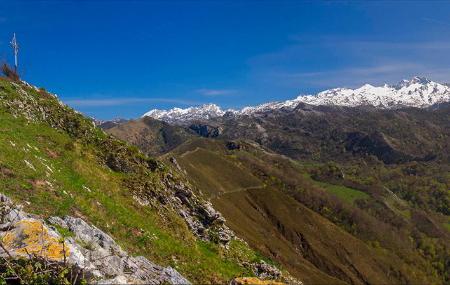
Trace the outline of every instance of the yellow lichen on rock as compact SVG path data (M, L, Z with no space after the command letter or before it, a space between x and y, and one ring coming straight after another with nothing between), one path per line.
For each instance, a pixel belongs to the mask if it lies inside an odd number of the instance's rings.
M49 232L48 228L40 221L33 219L24 219L14 224L13 229L5 233L2 238L2 241L5 247L12 255L27 256L30 254L44 257L53 260L64 260L64 254L67 258L69 255L69 247L59 239L57 235Z
M256 277L237 277L239 278L235 278L232 283L234 285L285 285L285 283L273 280L263 280Z

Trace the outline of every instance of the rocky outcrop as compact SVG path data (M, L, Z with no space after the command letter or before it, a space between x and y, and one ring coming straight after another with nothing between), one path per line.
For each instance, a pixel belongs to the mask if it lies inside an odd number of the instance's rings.
M210 202L208 202L196 195L188 184L174 178L174 174L169 172L163 181L167 190L173 194L168 196L166 192L164 196L166 204L171 206L171 208L179 213L184 219L193 233L199 238L225 245L236 235L225 225L225 218L217 211L213 207Z
M158 184L149 182L146 178L139 175L129 177L124 182L124 186L128 188L133 195L133 197L139 204L160 209L164 208L179 214L185 221L192 233L200 239L220 244L226 246L234 236L233 232L225 225L225 220L220 213L215 210L210 203L205 200L201 195L195 193L191 185L175 172L169 170L161 174Z
M282 275L281 271L274 266L270 265L263 261L260 262L251 264L251 268L254 274L260 278L263 279L279 279Z
M283 285L287 283L280 282L273 280L262 280L256 277L240 277L233 279L230 283L230 285L276 285Z
M170 157L169 160L175 167L178 171L183 173L186 174L186 171L183 169L182 168L179 164L175 157Z
M303 285L303 282L293 277L288 273L283 274L278 268L265 262L266 261L261 260L260 262L249 263L244 265L251 270L256 277L241 277L233 279L229 284L240 285L247 284L276 285L286 284L295 285Z
M204 124L191 124L189 127L189 129L193 130L194 132L203 137L207 137L212 138L218 137L222 132L222 128L220 127L213 126Z
M63 262L80 268L88 282L102 284L191 284L173 268L159 266L142 256L133 257L129 255L108 235L94 226L90 225L81 219L69 216L63 218L57 217L48 218L48 223L37 217L26 213L5 196L0 194L0 235L2 246L0 250L0 257L11 258L38 256L56 262ZM65 236L60 235L59 231L63 231Z

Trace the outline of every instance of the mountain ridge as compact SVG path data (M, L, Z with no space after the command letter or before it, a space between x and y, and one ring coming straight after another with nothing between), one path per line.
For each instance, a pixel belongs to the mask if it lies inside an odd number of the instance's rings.
M180 123L198 120L207 120L228 115L242 116L269 111L285 109L292 110L301 103L319 106L319 105L352 107L363 106L371 106L382 109L393 109L405 107L425 108L450 101L450 88L448 85L435 82L423 77L416 76L409 80L403 80L394 85L375 86L367 84L355 89L345 88L335 88L322 91L314 95L300 95L294 99L283 101L265 103L255 106L251 106L245 107L239 110L231 109L224 110L218 105L211 103L185 108L173 108L169 110L154 109L142 115L142 117L150 117L170 123Z
M449 127L449 103L435 104L428 108L377 108L373 106L317 106L291 101L291 104L275 103L277 108L270 104L249 115L236 115L221 110L222 116L203 120L169 123L147 117L134 120L111 128L107 132L132 143L146 153L159 156L186 174L186 178L199 189L224 216L232 230L253 246L301 277L305 284L335 284L328 276L350 284L406 284L411 277L411 284L428 284L418 272L425 272L423 276L442 276L443 284L447 279L442 275L447 254L448 200ZM330 226L319 229L319 218L316 213L340 227L339 234L349 233L369 246L372 266L359 263L358 253L350 249L337 256L353 258L348 262L356 271L348 271L344 261L337 262L327 248L340 248L338 234L328 235L333 241L326 238ZM299 220L291 220L292 211L286 212L282 209L297 209L303 223L311 211L316 212L311 217L315 229L312 233L306 223L301 225ZM413 82L403 81L397 86L385 86L385 88L399 89L430 84L426 79L416 78ZM379 248L395 254L387 259L397 273L394 278L392 269L382 269L386 264ZM439 249L439 254L423 251L422 247L431 242L430 248ZM178 110L186 118L199 109ZM188 134L180 141L174 140L174 133ZM388 281L370 279L386 275L390 276ZM403 262L414 267L411 271L402 266ZM314 237L314 232L321 232L320 237ZM219 110L211 105L208 111ZM341 237L346 245L349 239ZM414 241L406 242L412 236Z

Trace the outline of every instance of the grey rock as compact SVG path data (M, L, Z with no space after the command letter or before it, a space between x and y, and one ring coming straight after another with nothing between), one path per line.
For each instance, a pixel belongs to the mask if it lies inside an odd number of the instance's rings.
M282 276L281 271L274 266L268 264L262 260L258 263L253 263L251 266L253 273L258 277L262 279L278 279Z
M80 240L83 244L87 244L90 246L81 250L86 258L97 269L101 276L115 277L107 280L102 279L101 284L108 284L104 282L124 283L120 281L126 280L125 283L148 284L191 284L188 280L171 267L162 267L155 264L142 256L134 257L130 256L118 246L111 237L99 229L86 223L83 219L66 216L63 221L66 226L74 235L76 239Z
M57 217L49 217L48 222L53 225L57 225L70 231L74 236L66 238L64 242L68 251L67 262L82 269L89 283L106 284L191 284L188 280L171 267L163 267L155 264L142 256L133 257L127 254L110 236L94 226L90 225L80 218L67 216L63 218ZM43 220L26 213L22 210L20 206L16 205L7 197L0 193L0 238L7 233L19 230L18 223L22 221L36 221L41 223L44 230L58 242L61 237L54 227L48 224ZM22 236L18 233L16 236L20 245L24 241ZM5 257L9 257L0 250L0 256ZM20 226L26 226L26 223Z
M106 279L98 281L97 284L107 285L114 284L128 284L129 280L124 276L120 275L121 276L117 276L111 279Z
M223 131L221 127L206 125L208 124L193 124L189 126L189 129L193 130L195 132L199 135L204 137L208 137L213 138L218 137Z
M169 160L176 168L177 170L181 172L186 173L181 167L177 161L175 157L170 157Z

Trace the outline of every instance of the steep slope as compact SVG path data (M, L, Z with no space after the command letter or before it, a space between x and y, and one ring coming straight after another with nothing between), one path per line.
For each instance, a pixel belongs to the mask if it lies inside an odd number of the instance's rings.
M316 106L293 101L270 104L243 113L229 112L221 116L204 119L173 121L173 125L194 131L203 138L189 138L164 156L178 169L186 172L188 180L200 189L225 216L228 225L254 248L266 254L307 283L394 284L449 283L446 269L450 254L448 223L450 215L450 110L448 103L433 104L429 108L356 106ZM427 85L431 82L417 79L390 88L412 88L416 85ZM351 241L353 248L348 248L344 241Z
M405 284L443 283L443 271L438 272L432 267L433 258L422 256L414 243L410 243L403 240L419 229L411 218L405 219L403 212L416 212L413 208L404 204L400 206L392 202L390 195L380 194L379 189L367 187L355 182L348 186L330 179L326 183L323 176L314 174L315 180L308 178L310 174L322 169L320 165L310 166L299 164L286 158L266 151L251 142L234 142L233 147L225 141L201 139L194 139L183 144L164 157L168 158L175 156L177 166L186 171L188 178L211 198L212 203L223 213L228 225L240 236L256 249L264 253L287 268L291 273L300 278L307 284ZM438 226L441 240L435 246L442 246L441 265L449 251L445 241L449 236L443 226ZM375 206L380 208L376 210L369 208ZM439 221L446 220L442 216ZM428 240L423 232L424 240ZM351 181L343 180L346 184Z
M158 155L167 152L171 150L189 138L193 136L193 133L183 128L177 126L173 126L165 122L156 120L150 117L145 117L141 119L132 120L111 125L111 124L99 126L109 133L115 136L131 143L135 145L139 145L141 150L150 155Z
M63 218L55 217L50 217L47 222L23 211L19 205L15 204L7 197L0 193L0 233L2 249L0 255L2 262L0 266L0 280L4 283L37 284L82 284L86 282L104 284L158 284L162 283L175 284L191 284L170 266L165 268L157 265L142 256L134 257L129 255L108 235L94 226L88 225L83 219L67 216ZM2 268L5 262L7 268Z
M106 134L94 126L93 122L61 103L54 95L23 83L0 78L0 118L1 122L0 149L0 190L22 205L26 211L45 219L51 216L74 216L92 224L111 236L129 253L142 255L164 266L170 265L194 283L208 283L227 282L235 276L253 275L252 266L260 261L260 257L239 240L233 239L233 233L225 226L220 214L195 191L185 179L158 160L151 159L135 148Z
M426 109L406 108L391 110L380 109L372 107L355 107L315 106L300 104L295 109L289 110L283 109L238 116L233 115L214 118L207 120L185 122L184 130L179 126L171 126L181 132L187 133L191 135L177 136L177 140L156 140L161 152L150 151L147 145L154 139L155 135L145 134L150 126L158 130L157 126L163 124L148 118L141 118L132 123L125 123L106 131L130 142L149 153L161 153L180 144L194 135L223 138L231 140L244 138L255 141L277 153L283 154L295 159L305 159L319 161L335 160L344 161L358 157L375 158L387 164L394 164L415 161L435 161L439 163L450 163L450 108L445 104ZM144 126L146 120L150 122L147 127L138 128L134 126ZM168 131L161 131L162 135Z
M436 160L448 163L450 156L450 109L444 108L437 110L410 108L394 110L381 110L369 107L361 107L353 108L347 107L298 105L293 111L274 111L251 116L241 116L237 118L217 118L212 122L222 127L222 137L230 139L245 138L253 140L279 153L298 159L310 159L323 161L330 160L344 160L354 157L364 157L373 156L382 161L389 164L413 161L425 161Z

